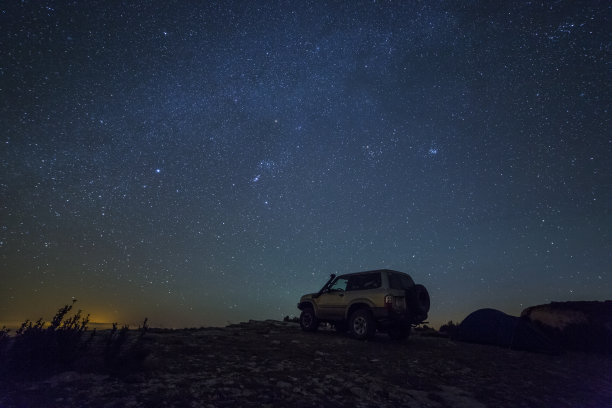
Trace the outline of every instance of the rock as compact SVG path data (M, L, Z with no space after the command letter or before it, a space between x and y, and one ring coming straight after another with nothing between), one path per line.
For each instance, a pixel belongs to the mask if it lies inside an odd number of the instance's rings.
M535 324L546 334L566 349L594 352L612 353L612 301L599 302L595 301L580 301L578 302L553 302L549 304L533 306L523 310L520 317L525 317Z
M61 383L66 382L72 382L80 378L81 376L82 375L77 372L73 371L67 371L55 375L45 380L46 383L53 384Z
M203 385L207 387L211 387L217 385L219 381L217 379L213 378L214 379L210 379L203 381Z
M486 406L473 398L471 394L459 388L451 386L445 386L441 385L439 388L441 389L441 392L435 394L442 399L450 406L460 408L486 408Z
M368 389L370 394L382 393L384 390L379 384L375 383L371 383L370 385L369 383Z
M368 396L368 392L364 389L360 387L356 386L354 386L350 388L350 392L354 395L360 398L367 398Z
M157 356L150 354L143 360L142 365L143 369L148 370L156 370L161 368L162 364L160 360Z

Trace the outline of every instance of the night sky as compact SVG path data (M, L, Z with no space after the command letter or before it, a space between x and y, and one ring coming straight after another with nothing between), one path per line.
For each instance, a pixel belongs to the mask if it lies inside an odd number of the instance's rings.
M319 290L330 274L391 267L408 273L431 292L430 322L436 326L451 319L458 321L477 308L493 307L514 315L530 305L567 300L603 300L612 296L612 257L611 6L609 2L387 1L137 1L8 1L0 4L0 325L51 315L74 297L94 322L136 323L148 316L153 327L191 327L299 314L296 304L301 294Z

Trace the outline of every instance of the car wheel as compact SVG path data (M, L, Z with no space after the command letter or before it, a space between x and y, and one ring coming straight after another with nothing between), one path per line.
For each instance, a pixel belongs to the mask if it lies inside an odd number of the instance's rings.
M376 328L374 319L370 311L366 309L359 309L352 313L349 319L349 329L351 333L356 339L363 340L372 338L375 334Z
M319 324L319 322L312 308L306 308L301 311L300 317L300 325L303 331L317 331Z
M392 340L396 341L400 341L405 339L409 337L411 330L410 326L407 327L403 326L393 326L388 329L388 335Z

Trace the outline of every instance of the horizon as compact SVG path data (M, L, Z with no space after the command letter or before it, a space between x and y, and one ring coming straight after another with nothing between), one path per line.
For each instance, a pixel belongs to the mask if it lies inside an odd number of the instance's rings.
M223 324L172 326L161 324L157 325L148 317L142 318L140 322L133 322L111 321L107 322L89 321L86 326L88 330L96 329L103 330L110 330L115 323L119 329L125 325L131 330L139 330L145 318L147 319L147 326L151 329L185 330L194 329L205 329L222 328L237 324L253 321L267 321L269 320L282 322L287 317L290 319L299 319L299 313L294 315L288 314L280 318L269 318L253 319L249 318L237 321L227 321ZM44 327L48 327L53 315L47 318L40 316L35 318L28 317L20 321L16 320L10 321L0 321L0 328L5 328L10 330L9 335L14 335L16 330L19 329L26 320L35 323L38 319L42 319L44 323ZM435 321L428 320L416 326L426 326L432 329L439 330L441 326L445 325L451 322L457 325L459 325L467 315L459 319L446 319L442 318ZM572 302L612 302L612 299L605 299L601 300L578 300L557 302L553 301L545 304ZM67 317L73 316L76 311L83 311L83 316L87 316L87 310L82 310L77 307L72 309L67 315ZM521 316L521 313L514 314L503 312L511 316ZM539 306L534 304L525 308L524 310L530 307Z

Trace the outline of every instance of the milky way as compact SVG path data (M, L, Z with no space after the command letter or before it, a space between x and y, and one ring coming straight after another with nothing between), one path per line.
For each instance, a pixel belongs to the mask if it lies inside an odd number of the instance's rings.
M566 300L603 300L612 293L612 133L610 129L610 4L606 2L420 2L191 2L177 1L107 2L5 1L0 7L0 323L45 316L75 296L94 321L134 322L147 315L156 326L197 326L298 314L296 304L301 294L318 290L329 274L390 267L409 273L432 293L431 323L460 319L476 308L493 307L515 315L529 305Z

